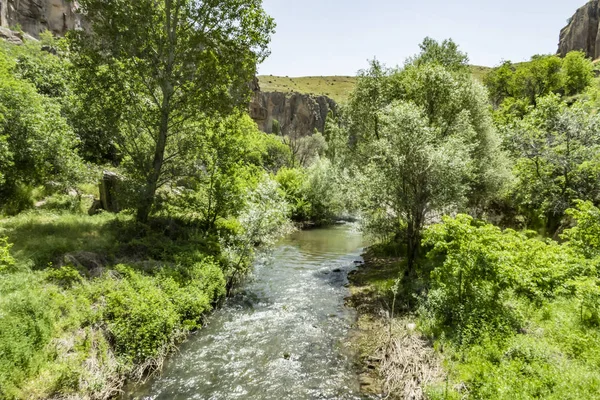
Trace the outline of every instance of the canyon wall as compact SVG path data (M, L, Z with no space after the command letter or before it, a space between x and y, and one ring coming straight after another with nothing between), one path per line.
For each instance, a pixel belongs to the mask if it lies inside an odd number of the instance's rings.
M82 23L81 17L77 11L79 7L77 1L57 0L0 0L0 27L9 28L15 30L18 26L24 32L36 38L39 38L39 34L47 29L57 36L63 36L68 30L73 29L80 28Z
M330 111L336 113L337 105L335 101L325 96L314 96L298 93L261 92L256 79L252 84L253 98L249 107L250 115L256 122L260 130L267 133L272 133L275 119L280 125L280 134L285 135L293 134L303 136L312 134L316 130L323 133L327 116Z
M600 34L599 30L600 14L600 0L593 0L577 10L574 15L570 18L567 26L562 29L560 33L558 53L563 57L569 52L575 50L581 50L585 52L587 56L595 60L600 58Z

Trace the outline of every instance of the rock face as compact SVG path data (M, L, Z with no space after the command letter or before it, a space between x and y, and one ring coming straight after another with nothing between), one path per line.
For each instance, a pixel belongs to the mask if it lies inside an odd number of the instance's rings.
M79 7L77 1L61 0L0 0L0 26L7 28L14 28L18 26L26 33L38 38L40 33L48 29L54 34L60 36L64 35L68 30L80 28L82 24L82 20L80 15L77 11Z
M311 135L316 128L320 133L324 131L325 123L327 116L330 111L336 112L337 108L336 102L325 96L314 96L298 93L288 94L277 92L261 92L256 79L252 86L254 93L250 107L250 115L256 122L260 130L267 133L278 133L273 131L274 121L279 121L280 134L287 135L293 133L302 136Z
M577 10L573 17L569 20L569 24L561 30L558 53L563 57L569 52L575 50L581 50L585 52L587 56L595 60L600 57L600 34L599 30L600 14L600 0L591 0L585 5Z

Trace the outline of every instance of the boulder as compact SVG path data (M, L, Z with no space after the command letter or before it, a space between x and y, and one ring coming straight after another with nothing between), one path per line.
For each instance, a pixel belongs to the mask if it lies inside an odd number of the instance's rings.
M81 273L90 278L100 277L103 273L107 264L106 258L96 253L83 251L68 253L64 255L55 263L56 267L60 268L68 265L76 268Z
M17 45L22 45L23 41L18 32L16 32L4 27L0 27L0 39L2 39L8 42L9 43Z
M117 198L118 188L121 179L116 173L108 171L104 171L103 177L99 186L100 196L100 201L103 209L110 212L117 213L121 211Z

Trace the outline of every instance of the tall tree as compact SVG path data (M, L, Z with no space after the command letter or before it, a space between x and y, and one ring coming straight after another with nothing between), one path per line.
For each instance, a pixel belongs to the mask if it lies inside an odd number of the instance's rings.
M267 56L270 36L274 29L274 21L262 10L262 0L80 0L81 8L91 22L91 30L72 33L72 49L76 52L75 63L85 80L90 82L90 88L109 92L121 103L119 150L126 156L125 164L131 178L139 184L139 195L135 203L138 221L147 221L152 209L158 188L176 178L173 172L182 170L172 165L180 163L196 142L192 136L198 133L192 122L204 117L227 114L247 101L249 93L248 84L256 73L256 65Z
M379 218L390 221L383 226L394 225L396 234L404 231L407 250L408 272L412 272L414 263L421 241L421 232L428 216L431 212L438 211L463 203L469 188L468 179L472 169L470 135L469 130L460 130L448 136L438 127L430 126L426 115L421 108L410 102L391 105L380 114L382 126L381 138L370 145L372 156L365 174L364 190L368 193L364 196L366 212L378 214Z
M471 213L480 214L504 186L508 173L499 138L492 122L485 89L471 77L467 66L468 59L451 40L439 43L427 38L421 46L421 53L408 60L404 68L389 70L377 64L360 77L348 109L350 137L356 139L354 147L358 167L367 178L363 197L368 225L385 228L385 235L375 232L380 238L402 240L408 245L409 272L417 256L423 224L433 213L466 207Z
M558 95L550 95L538 99L538 106L521 120L517 120L506 127L506 145L517 161L515 169L517 184L513 194L523 211L534 224L539 218L545 222L547 233L553 234L558 228L566 210L573 206L576 199L591 201L597 204L600 199L600 138L598 134L600 119L592 104L585 102L578 102L572 107L561 101Z

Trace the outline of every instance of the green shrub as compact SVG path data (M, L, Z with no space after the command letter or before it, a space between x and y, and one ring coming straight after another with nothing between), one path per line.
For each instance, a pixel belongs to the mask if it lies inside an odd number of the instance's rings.
M542 308L534 307L527 311L529 322L525 333L505 337L502 341L486 339L470 346L456 347L449 345L444 347L449 372L448 383L429 387L428 394L432 400L453 399L475 399L498 400L523 399L551 399L555 400L570 399L575 400L600 398L600 375L598 367L600 363L600 332L597 328L590 329L580 324L576 303L570 300L561 299L551 302Z
M13 245L8 242L8 238L0 238L0 273L6 272L6 271L10 272L15 265L15 261L11 254L10 255L10 250Z
M460 339L477 341L479 334L504 334L516 331L523 321L511 303L520 298L539 304L555 297L557 293L568 281L581 273L581 258L554 242L540 240L512 230L501 230L495 226L478 222L465 215L459 215L455 218L444 217L442 224L434 225L426 231L424 244L430 247L428 258L434 262L435 267L431 273L431 290L428 295L426 307L432 319L431 323L439 329L450 328L457 332Z
M47 281L55 284L63 288L69 288L83 281L83 278L77 269L76 269L71 266L66 266L56 269L48 269L46 277Z
M331 222L344 211L344 203L342 199L342 189L338 180L337 172L329 161L319 159L306 169L298 168L281 168L275 178L285 193L285 197L291 208L291 219L297 222L312 222L318 224L326 224Z
M119 265L114 269L121 274L122 279L105 279L101 292L105 299L106 307L103 317L107 322L108 330L117 354L137 362L156 356L166 351L166 347L171 344L171 337L177 325L178 320L175 308L169 298L156 284L152 278L144 276L127 266Z
M275 178L285 194L285 197L291 208L291 218L295 221L307 221L310 219L311 211L311 205L306 198L306 194L304 191L305 183L307 179L305 171L299 168L281 168L278 172Z
M568 209L565 213L576 221L576 225L563 233L562 238L568 240L569 244L583 254L587 258L594 258L600 255L600 210L588 201L577 201L577 208Z

